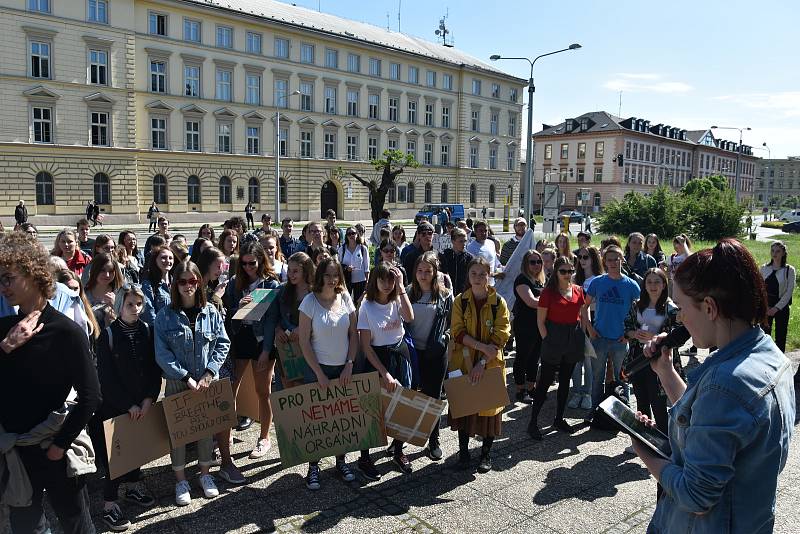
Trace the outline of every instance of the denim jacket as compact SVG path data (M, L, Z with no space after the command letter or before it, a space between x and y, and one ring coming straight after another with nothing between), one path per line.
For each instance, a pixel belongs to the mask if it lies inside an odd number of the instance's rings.
M220 367L226 359L230 344L224 326L222 318L212 304L207 304L199 313L193 329L189 322L188 317L183 311L177 312L167 305L158 313L155 323L155 343L156 361L161 368L166 379L179 381L188 375L195 379L199 379L208 368L216 378L219 374Z
M648 529L648 533L765 533L773 531L777 478L785 465L795 417L795 395L790 361L758 327L752 328L707 358L701 366L688 374L688 388L669 411L669 434L673 461L663 469L660 481L664 491Z
M164 308L169 306L171 302L171 298L169 286L164 281L160 282L156 288L153 288L150 281L146 279L141 284L142 291L145 297L144 306L141 315L141 319L150 326L155 326L154 322L157 314Z

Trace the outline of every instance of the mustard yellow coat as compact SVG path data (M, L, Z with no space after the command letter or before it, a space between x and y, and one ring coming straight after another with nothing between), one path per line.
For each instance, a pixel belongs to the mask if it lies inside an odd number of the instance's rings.
M500 367L505 367L502 351L510 336L509 310L505 301L496 291L493 287L488 287L487 303L481 308L480 317L477 316L474 298L470 288L455 298L452 309L451 326L451 340L457 339L462 332L485 343L493 344L501 349L501 355L499 359L493 359L487 364L487 368ZM459 369L465 374L469 374L483 354L454 341L449 356L448 371ZM487 417L497 415L503 411L503 407L491 410L483 411L477 415ZM478 320L482 326L480 338L477 336L478 326ZM496 314L493 318L492 308L496 305ZM463 307L462 300L467 300L467 306Z

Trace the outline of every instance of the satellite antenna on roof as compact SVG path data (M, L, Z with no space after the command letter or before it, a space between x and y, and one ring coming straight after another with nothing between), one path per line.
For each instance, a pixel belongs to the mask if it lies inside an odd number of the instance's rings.
M442 44L446 47L453 47L453 41L452 37L448 38L448 36L451 32L446 26L446 20L449 15L449 8L446 13L440 20L439 24L439 28L435 31L435 35L442 39Z

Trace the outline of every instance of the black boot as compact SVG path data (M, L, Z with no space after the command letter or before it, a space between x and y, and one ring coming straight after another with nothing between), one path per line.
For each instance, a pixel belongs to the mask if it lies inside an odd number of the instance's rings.
M491 457L490 453L493 440L490 440L490 438L485 438L484 443L481 448L481 452L480 461L477 470L480 473L487 473L492 470L492 466Z
M461 430L458 432L459 442L459 446L458 461L455 467L458 470L466 470L470 468L471 460L469 450L469 436L465 431Z
M574 433L575 429L568 423L562 418L558 418L553 422L553 427L563 432L570 434Z
M538 425L538 417L542 404L535 401L533 407L530 420L528 426L527 431L530 437L535 440L539 441L543 440L541 431Z

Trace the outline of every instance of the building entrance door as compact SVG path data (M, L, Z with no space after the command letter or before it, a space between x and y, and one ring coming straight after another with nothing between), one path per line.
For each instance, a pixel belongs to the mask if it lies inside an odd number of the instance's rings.
M335 184L331 181L328 181L323 184L321 191L321 202L320 207L321 211L320 215L323 220L328 209L332 209L337 213L337 217L342 216L338 208L338 190Z

